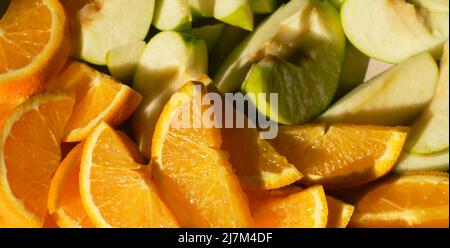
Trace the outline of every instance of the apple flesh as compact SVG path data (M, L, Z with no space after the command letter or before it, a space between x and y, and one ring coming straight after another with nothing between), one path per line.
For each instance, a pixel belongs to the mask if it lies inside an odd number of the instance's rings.
M147 44L143 41L137 41L126 45L115 48L109 51L107 58L107 65L111 75L120 81L125 82L132 82L137 66L144 50Z
M281 5L282 1L280 0L249 0L250 2L251 8L254 14L268 14L272 13Z
M435 95L430 105L412 127L409 139L406 146L406 150L415 154L430 154L449 149L449 51L448 42L447 42L444 50L444 54L441 60L440 75L439 81Z
M182 31L191 29L192 15L191 10L189 5L188 0L156 0L155 10L155 14L153 24L158 30L165 31Z
M370 57L384 62L396 64L401 62L410 57L428 51L437 59L441 56L443 43L448 39L449 33L449 20L448 3L445 11L435 11L441 9L441 1L418 0L414 1L398 0L346 0L343 5L341 11L341 15L342 25L347 36L354 46Z
M394 171L398 173L412 172L417 171L449 171L449 150L438 153L427 155L412 154L407 152L403 152L403 153L399 159Z
M291 62L296 65L300 65L302 59L313 61L316 54L312 55L311 51L320 51L322 46L330 52L328 56L334 58L334 66L327 64L329 60L324 61L325 65L319 58L316 62L320 68L331 68L330 74L339 76L345 49L345 38L340 25L339 17L335 9L325 1L313 0L293 0L283 5L267 19L230 54L220 68L217 73L214 80L218 89L222 92L234 92L240 88L253 64L257 63L267 55L271 55ZM308 44L304 41L315 37L318 43ZM332 80L328 83L337 85L337 81ZM320 71L323 69L313 69L313 71ZM298 61L291 60L297 57ZM321 53L318 57L322 58Z
M107 55L111 49L136 41L144 40L150 28L152 20L155 2L154 0L118 0L114 1L96 0L84 5L76 15L73 21L75 36L75 45L74 52L76 56L88 62L98 65L106 65Z
M190 32L190 33L198 38L202 39L206 42L208 49L209 53L210 52L216 47L219 42L219 41L223 35L225 28L225 24L221 23L218 24L208 25L196 28L193 28Z
M341 99L325 112L317 121L327 123L340 123L361 124L394 126L409 126L424 110L431 101L434 95L439 75L438 67L432 56L428 53L424 53L413 57L394 67L382 74L359 86Z
M171 31L166 31L158 34L152 38L145 49L143 54L139 62L134 81L133 87L143 95L143 101L133 117L133 126L135 135L141 152L149 158L150 154L151 142L154 130L160 114L163 108L172 95L183 85L189 81L198 79L202 75L207 74L207 48L205 42L190 35Z
M249 1L247 0L215 0L214 14L214 18L228 24L239 27L245 30L252 31L254 23L254 18Z
M194 19L199 18L212 17L214 16L214 12L215 0L189 0L189 5L191 9Z

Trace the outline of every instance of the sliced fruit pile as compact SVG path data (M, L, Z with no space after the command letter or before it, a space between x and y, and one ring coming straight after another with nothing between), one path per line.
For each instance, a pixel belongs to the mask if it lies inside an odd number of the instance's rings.
M449 226L449 31L449 1L364 0L9 0L0 2L0 227L89 228L360 228L420 227L436 228Z

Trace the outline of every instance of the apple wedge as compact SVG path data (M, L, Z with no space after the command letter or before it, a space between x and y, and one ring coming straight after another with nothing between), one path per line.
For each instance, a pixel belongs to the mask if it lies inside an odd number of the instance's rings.
M189 0L189 4L194 19L199 18L212 17L214 16L214 12L215 0Z
M249 0L250 2L251 8L254 14L268 14L272 13L281 5L282 1L283 0Z
M76 56L88 62L98 65L106 65L106 61L107 53L112 49L136 41L144 40L150 28L152 20L155 2L154 0L122 0L108 1L94 0L84 5L76 15L72 22L74 27L75 37L75 45L74 52Z
M250 4L248 0L215 0L214 14L214 18L228 24L239 27L245 30L252 31L254 23L254 18L252 10Z
M153 37L147 45L137 67L133 87L143 95L143 101L133 117L133 127L140 150L148 158L150 154L151 141L156 123L163 108L169 99L176 91L180 87L189 81L197 79L204 74L207 74L207 48L204 41L193 36L172 31L164 31Z
M198 38L202 39L206 42L208 49L209 53L210 52L216 47L219 42L219 41L223 35L225 28L225 24L221 23L218 24L208 25L196 28L193 28L189 33L197 37Z
M153 24L158 30L165 31L183 31L191 29L192 15L188 0L156 0L155 10L155 14Z
M449 44L447 40L444 51L444 54L441 60L440 75L439 81L435 95L430 105L412 127L409 139L406 145L406 150L414 154L430 154L439 152L449 149Z
M370 57L389 63L397 64L410 57L428 51L437 59L441 56L442 48L443 43L448 39L449 33L449 20L448 1L446 1L446 11L441 11L445 3L441 1L417 0L346 0L341 9L341 15L342 25L347 36L354 46Z
M329 1L335 8L339 10L342 6L345 0L329 0Z
M400 173L419 171L449 171L449 150L443 152L427 155L412 154L404 151L402 155L401 155L397 164L394 170L395 172Z
M230 54L219 69L214 80L219 90L223 92L233 92L239 89L253 64L257 63L267 55L271 55L290 62L290 63L301 67L303 63L316 66L310 70L321 79L326 73L330 80L328 83L337 87L345 50L345 38L341 28L338 13L327 1L311 0L293 0L283 5L267 19ZM327 94L334 95L335 91ZM321 54L325 51L330 54Z
M391 126L409 126L413 121L417 119L431 101L434 95L439 75L438 67L432 56L428 53L423 53L409 59L367 82L359 86L341 99L325 112L317 121L327 123L340 123L363 124Z
M144 50L147 44L143 41L136 41L123 46L118 47L110 50L107 56L107 65L111 75L120 81L125 82L132 82L137 66Z

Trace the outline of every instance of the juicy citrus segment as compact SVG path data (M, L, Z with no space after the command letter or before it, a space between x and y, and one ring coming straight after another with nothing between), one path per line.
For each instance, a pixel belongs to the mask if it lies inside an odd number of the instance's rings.
M91 131L96 127L99 122L103 120L112 126L117 126L130 117L132 113L136 110L142 98L141 95L126 85L119 83L109 76L97 71L84 63L72 61L65 69L61 75L47 86L47 91L52 92L61 92L74 93L76 96L76 103L74 107L73 113L66 127L65 136L64 140L67 142L76 142L84 140Z
M80 143L67 155L57 170L51 182L49 193L48 206L49 213L53 216L58 226L65 228L92 228L94 226L87 215L82 204L79 187L79 176L81 157L83 149L83 143Z
M351 219L352 216L354 211L354 206L353 206L335 198L327 196L328 215L328 219L327 228L346 228Z
M0 104L30 96L42 88L46 82L50 80L61 68L70 53L71 47L70 45L71 39L68 33L68 25L64 10L58 0L12 0L8 9L0 21Z
M42 226L43 220L47 212L47 199L50 181L61 160L60 141L63 134L63 128L71 113L74 102L73 98L63 95L42 95L28 100L18 108L4 121L0 143L0 193L3 197L4 204L13 212L5 213L17 216L18 220L22 219L28 221L27 226Z
M220 130L213 128L208 128L202 115L212 106L205 105L199 106L199 103L207 101L202 97L207 97L205 86L199 83L188 83L177 92L165 107L158 122L152 144L152 162L154 177L166 200L183 227L247 227L251 225L251 217L246 198L224 152L220 150L221 140ZM187 123L182 122L183 116L190 115L190 119L184 118ZM184 128L175 124L187 124Z
M266 140L260 139L257 129L250 127L248 118L244 115L236 112L237 118L245 118L244 128L238 128L235 124L233 128L223 128L222 131L223 138L222 149L230 154L229 160L242 185L247 188L270 190L284 187L298 181L303 177L296 167L288 162L286 158L280 155Z
M355 204L356 209L350 223L350 227L381 228L440 228L449 228L449 177L447 173L423 172L425 173L411 173L394 177L377 184L367 191L363 197Z
M80 173L80 192L83 205L90 219L96 227L146 227L150 228L159 227L177 227L178 225L172 214L160 197L160 195L155 186L148 177L144 166L135 162L129 149L122 141L119 135L109 126L105 123L101 122L88 137L83 150Z
M294 164L304 176L303 181L308 185L320 184L329 189L340 189L360 185L382 177L392 169L401 153L407 136L408 128L344 125L334 125L329 127L322 124L292 127L283 126L273 144L277 151L286 157L290 163Z
M322 186L315 186L308 189L285 196L273 196L267 199L256 208L253 213L253 216L255 220L255 227L262 228L325 228L327 224L328 209L326 196Z

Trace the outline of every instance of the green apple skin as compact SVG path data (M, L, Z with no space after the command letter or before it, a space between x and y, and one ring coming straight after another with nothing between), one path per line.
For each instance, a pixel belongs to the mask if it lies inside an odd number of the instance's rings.
M254 24L254 18L253 13L251 9L250 3L246 0L215 0L214 18L228 24L241 28L245 30L252 31Z
M194 19L206 18L214 16L214 12L215 0L188 0L189 2L189 6L190 6L193 18Z
M251 8L254 14L262 15L263 14L268 14L272 13L281 5L282 1L280 0L249 0L250 2Z
M156 0L155 9L155 14L153 24L158 30L163 31L186 31L191 29L192 23L192 15L188 0Z
M74 55L83 60L96 65L106 65L106 58L109 51L114 48L120 46L136 41L144 40L150 28L153 16L155 0L118 0L116 1L105 1L100 5L96 3L88 3L78 12L73 23L74 27L73 29L75 34Z
M109 71L113 77L117 79L122 82L132 82L137 66L146 46L146 43L143 41L137 41L126 45L115 48L110 50L107 56L107 64Z
M342 6L345 0L329 0L329 1L335 8L339 10Z
M172 31L164 31L153 37L147 45L138 65L134 79L133 88L143 95L143 100L140 106L133 116L133 128L140 151L148 158L150 157L151 141L156 124L163 108L172 95L183 85L192 80L196 80L208 72L207 66L208 56L206 44L204 41L193 36Z
M449 149L449 46L447 41L441 61L440 74L439 81L435 95L432 102L422 115L413 125L411 130L409 139L406 145L406 150L414 154L430 154Z
M237 46L220 67L214 79L218 89L222 92L234 92L239 90L248 72L253 64L258 62L267 55L272 55L280 58L289 60L288 57L298 52L287 49L285 44L301 39L298 35L310 28L317 28L317 30L326 26L317 24L316 26L312 27L305 25L298 27L294 27L298 30L291 30L289 22L295 23L295 19L299 17L301 14L306 15L313 13L320 17L325 16L318 13L317 9L325 9L327 13L332 13L331 19L327 24L329 29L336 30L327 33L337 33L336 41L337 45L337 60L341 60L341 52L343 60L345 49L345 38L342 32L336 10L329 5L326 1L310 0L293 0L283 5L263 22L259 26L256 30L249 35L241 44ZM280 43L283 50L279 52L275 49ZM331 9L325 6L331 7ZM334 84L334 82L329 83Z
M317 121L330 124L341 123L393 126L409 126L412 122L418 118L431 101L434 95L439 75L439 69L433 57L428 53L424 53L413 57L400 64L395 66L378 76L359 86L329 108Z
M224 33L226 24L220 23L219 24L207 25L202 27L194 28L188 33L192 34L198 38L202 39L206 42L208 49L209 53L210 52L216 47Z
M400 157L394 170L397 173L413 172L422 171L442 171L449 172L449 150L438 153L431 154L425 155L412 154L405 151L403 153Z
M437 60L441 56L443 43L448 39L449 33L449 13L432 11L433 8L428 7L434 1L416 1L416 6L409 1L401 0L394 1L390 0L346 0L341 9L341 19L343 27L347 37L355 47L368 56L384 62L395 64L399 63L412 56L425 52L430 52ZM430 3L427 5L419 5L424 2Z
M336 97L339 98L343 96L356 87L364 82L369 65L370 58L363 54L358 50L348 41L346 47L346 52L343 65L338 91Z

